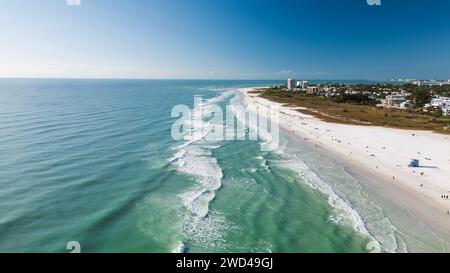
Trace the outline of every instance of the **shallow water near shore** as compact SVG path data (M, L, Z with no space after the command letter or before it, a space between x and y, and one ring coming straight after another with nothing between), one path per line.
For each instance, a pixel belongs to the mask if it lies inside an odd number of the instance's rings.
M384 252L447 252L449 243L438 235L418 218L405 209L400 207L387 196L384 190L379 190L384 184L379 178L365 172L353 164L345 164L348 162L339 162L337 157L308 143L285 132L285 138L291 142L290 148L286 153L289 157L300 158L323 181L330 185L333 192L348 204L359 216L365 229L372 239L377 241ZM376 189L370 184L375 182ZM345 217L341 220L349 219Z
M339 164L317 152L283 131L280 149L274 152L261 152L259 141L228 141L214 142L198 139L172 140L171 127L175 119L170 116L172 107L178 104L193 105L195 95L201 95L205 101L222 105L241 103L236 88L274 84L274 81L154 81L62 80L0 80L0 135L3 140L0 145L0 252L67 252L66 245L69 241L79 241L83 252L174 252L184 243L188 252L369 252L368 243L376 241L387 251L443 251L438 239L426 228L420 230L421 237L405 236L404 229L395 227L408 220L393 223L388 217L399 208L380 207L376 200Z

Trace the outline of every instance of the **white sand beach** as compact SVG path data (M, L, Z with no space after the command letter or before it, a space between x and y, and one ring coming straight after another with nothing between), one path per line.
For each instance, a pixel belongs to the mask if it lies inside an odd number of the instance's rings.
M371 126L348 125L325 122L309 115L302 114L295 108L289 107L258 97L258 95L249 93L252 89L239 89L245 96L244 102L250 111L254 111L259 107L270 105L276 105L280 107L280 126L322 151L335 158L353 172L363 178L370 186L420 219L437 233L450 239L450 199L446 199L450 196L450 136L426 131L405 130ZM413 168L407 167L412 158L420 160L420 168Z

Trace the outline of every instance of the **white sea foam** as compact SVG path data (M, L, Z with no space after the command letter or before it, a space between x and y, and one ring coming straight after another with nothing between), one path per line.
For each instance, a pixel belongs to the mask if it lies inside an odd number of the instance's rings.
M237 93L230 101L230 105L229 107L240 124L247 127L249 130L249 132L257 132L257 138L261 141L260 145L263 150L270 151L277 153L278 150L283 149L278 141L279 133L278 129L271 128L269 132L269 128L265 128L270 124L270 126L276 125L270 121L272 117L275 120L277 120L279 116L278 112L271 109L270 114L263 110L265 109L254 109L250 107L244 101L244 99L241 93ZM254 115L254 119L248 117L249 112Z
M230 97L236 94L236 91L233 89L225 89L223 93L216 97L215 97L208 99L205 100L204 105L208 105L215 104L221 102Z
M174 249L172 252L173 253L185 253L187 249L187 246L182 242L180 242Z
M218 214L210 209L210 203L214 200L217 191L221 188L223 175L222 171L215 158L211 157L212 151L221 147L218 143L205 140L213 125L217 125L207 116L203 116L201 120L191 120L187 121L191 128L191 132L185 136L186 142L174 148L178 152L169 160L173 165L177 167L177 171L184 173L195 178L198 184L180 195L184 206L187 210L183 215L182 233L186 239L198 245L213 247L223 246L225 242L223 238L225 231L233 228L233 225L227 222L225 216ZM217 96L203 101L204 110L208 111L208 108L226 99L236 92L229 90L224 90L224 92Z
M196 215L188 212L183 215L183 219L182 231L183 235L188 241L206 248L219 248L226 249L229 243L225 239L225 233L232 231L237 231L238 229L236 226L229 222L225 216L214 211L210 211L207 217L199 217Z
M240 171L244 172L251 173L256 173L257 171L257 169L255 168L245 168Z
M184 157L186 153L186 150L181 149L180 148L173 157L168 159L167 161L170 163L172 163Z
M219 93L219 95L208 100L223 100L228 97L234 94L235 90L234 88L224 87L208 86L210 87L199 88L199 90L211 91Z
M222 171L214 158L210 157L210 153L209 149L205 148L200 144L194 144L183 148L185 152L183 156L173 163L176 166L178 171L189 175L195 178L198 184L186 192L180 194L183 204L188 211L184 216L184 220L182 229L184 237L198 244L211 246L216 244L220 241L224 227L220 226L225 222L225 219L216 219L218 216L209 209L210 203L216 197L216 191L220 189L222 181Z
M175 163L177 167L178 171L191 175L196 178L200 185L198 188L183 194L182 197L186 207L196 214L200 217L206 217L209 211L209 203L214 199L216 190L220 190L222 178L222 172L215 159L208 156L196 155L198 147L187 147L187 154ZM193 153L189 153L192 149Z
M260 166L265 172L269 173L271 172L268 161L262 156L259 156L255 158L256 160L260 161Z

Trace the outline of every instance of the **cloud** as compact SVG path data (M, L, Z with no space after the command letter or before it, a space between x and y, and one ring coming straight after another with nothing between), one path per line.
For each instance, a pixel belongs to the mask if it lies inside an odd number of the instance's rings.
M297 72L290 70L282 70L278 72L278 74L287 75L296 75L297 73Z

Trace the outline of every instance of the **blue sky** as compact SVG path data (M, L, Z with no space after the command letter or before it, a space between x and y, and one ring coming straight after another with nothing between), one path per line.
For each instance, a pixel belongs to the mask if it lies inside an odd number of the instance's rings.
M450 79L450 0L381 0L381 6L369 6L365 0L205 0L81 0L81 6L68 6L65 0L0 0L0 77L61 77L94 78L259 79L283 79L291 76L301 79L380 79L392 78Z

